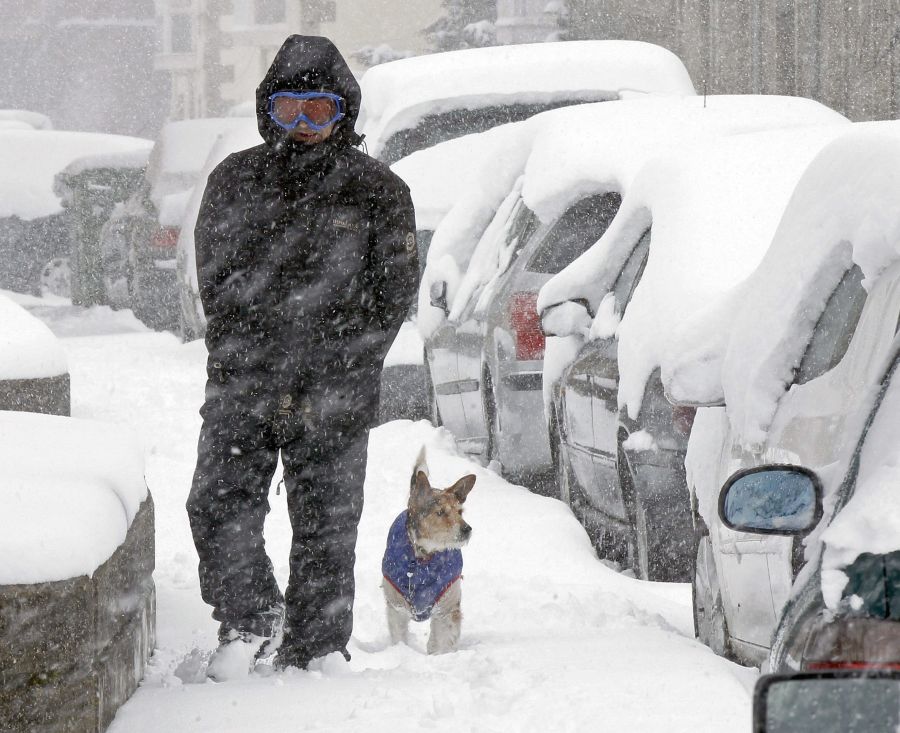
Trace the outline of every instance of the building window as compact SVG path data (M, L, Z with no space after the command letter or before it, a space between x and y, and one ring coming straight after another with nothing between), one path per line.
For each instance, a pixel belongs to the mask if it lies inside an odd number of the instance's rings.
M189 15L185 13L176 13L171 15L170 20L170 49L172 53L189 53L193 50L191 19Z
M255 0L254 7L254 15L255 23L259 25L268 25L286 23L286 15L285 0Z

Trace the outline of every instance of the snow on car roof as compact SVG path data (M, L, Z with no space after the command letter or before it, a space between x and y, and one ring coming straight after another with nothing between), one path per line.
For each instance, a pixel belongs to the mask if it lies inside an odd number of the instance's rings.
M29 220L54 214L62 210L60 199L53 189L55 176L77 158L96 153L114 154L130 152L145 145L146 141L140 138L110 134L62 131L0 130L0 218L15 216L25 220Z
M51 377L65 374L68 369L65 354L58 340L44 323L33 316L22 307L0 292L0 380L13 380Z
M94 170L104 168L137 169L144 168L147 164L150 153L153 146L153 140L136 138L136 142L133 149L116 152L109 152L105 151L86 155L73 160L62 172L67 176L76 176L88 170Z
M631 227L636 231L652 224L650 253L644 274L617 329L620 377L619 400L635 418L641 405L645 385L652 371L685 345L677 335L679 326L748 276L764 256L796 182L819 150L847 129L848 123L769 131L721 138L653 161L640 173L631 193L607 233L586 256L583 266L594 256L621 263L633 243L617 234Z
M50 130L54 128L49 117L41 113L28 110L16 109L0 109L0 120L5 121L13 121L26 123L31 128L37 130Z
M160 164L161 170L167 173L197 173L202 169L212 148L220 134L236 129L256 128L257 122L255 117L239 117L206 118L176 121L166 124L160 134L161 159Z
M818 153L805 170L783 212L765 257L753 273L685 325L678 336L686 348L669 356L664 376L668 390L674 398L699 402L725 401L732 428L739 439L750 444L763 440L782 396L792 380L794 367L800 361L828 297L852 262L858 263L866 278L863 285L869 288L882 271L900 256L900 213L895 205L900 195L900 123L894 122L856 123Z
M496 276L501 260L497 253L485 252L471 265L475 247L497 249L499 238L484 231L518 176L525 173L522 191L526 203L547 223L585 195L611 190L623 193L646 160L709 135L846 120L841 115L820 104L803 98L753 95L707 97L657 97L574 106L548 111L519 124L514 134L504 133L503 146L479 168L480 185L459 199L435 233L419 295L419 327L425 338L442 322L442 313L429 305L430 282L447 281L451 317L457 317L466 308L466 303ZM595 274L575 265L569 274L552 279L541 292L539 307L573 297L590 297L596 288ZM587 292L572 297L567 292L578 287Z
M576 98L595 99L597 92L605 92L614 99L624 92L649 92L694 95L694 88L686 69L678 57L662 47L642 42L609 40L522 44L462 50L402 59L373 67L362 78L363 111L358 126L367 137L372 155L377 155L388 136L400 130L410 128L427 115L462 108L471 109L509 103L546 103Z
M483 161L501 144L501 140L509 136L518 134L516 130L525 123L516 122L496 127L484 132L462 136L410 154L392 165L391 169L404 180L410 188L418 230L435 230L451 207L466 192L476 189L481 183Z
M121 545L141 503L147 496L142 448L124 426L83 419L18 412L0 412L0 514L5 522L0 538L0 585L57 581L93 573Z

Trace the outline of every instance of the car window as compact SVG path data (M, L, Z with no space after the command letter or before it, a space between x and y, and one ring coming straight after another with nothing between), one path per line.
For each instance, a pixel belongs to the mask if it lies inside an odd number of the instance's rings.
M554 225L540 244L538 250L526 266L529 271L548 274L556 274L582 254L603 235L621 205L621 196L613 191L602 195L593 196L583 199L567 210Z
M846 352L862 312L866 297L866 292L862 286L863 274L859 267L854 265L846 273L828 300L813 333L796 375L796 383L803 384L822 375L840 362Z
M598 94L582 100L563 99L552 102L498 104L486 107L462 108L425 116L414 127L399 131L388 138L379 156L383 162L391 164L412 153L461 136L485 131L500 125L526 119L536 114L555 108L593 101L599 101L610 98L608 94Z
M534 232L539 222L539 220L534 212L527 207L520 198L512 215L512 220L507 237L507 243L514 243L514 255L515 257Z
M623 314L643 274L649 253L651 231L649 227L643 234L629 256L613 287L616 311L619 315Z

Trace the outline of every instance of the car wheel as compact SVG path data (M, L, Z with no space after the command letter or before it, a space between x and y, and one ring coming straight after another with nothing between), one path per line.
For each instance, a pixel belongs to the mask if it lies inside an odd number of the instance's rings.
M698 640L720 656L730 656L730 641L719 582L713 555L712 543L706 526L699 519L696 543L696 553L692 586L694 627Z

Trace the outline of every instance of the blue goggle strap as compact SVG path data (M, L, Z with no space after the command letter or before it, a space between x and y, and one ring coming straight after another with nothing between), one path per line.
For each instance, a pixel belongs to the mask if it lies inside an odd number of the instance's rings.
M280 127L289 131L295 129L301 121L305 122L309 128L315 131L320 131L328 127L345 116L343 98L336 94L328 92L317 92L313 91L303 92L282 91L273 93L269 98L268 113L271 119ZM274 101L280 97L286 97L296 99L312 99L327 98L335 101L336 111L335 116L323 124L317 124L302 113L291 123L284 123L277 118L274 113Z

